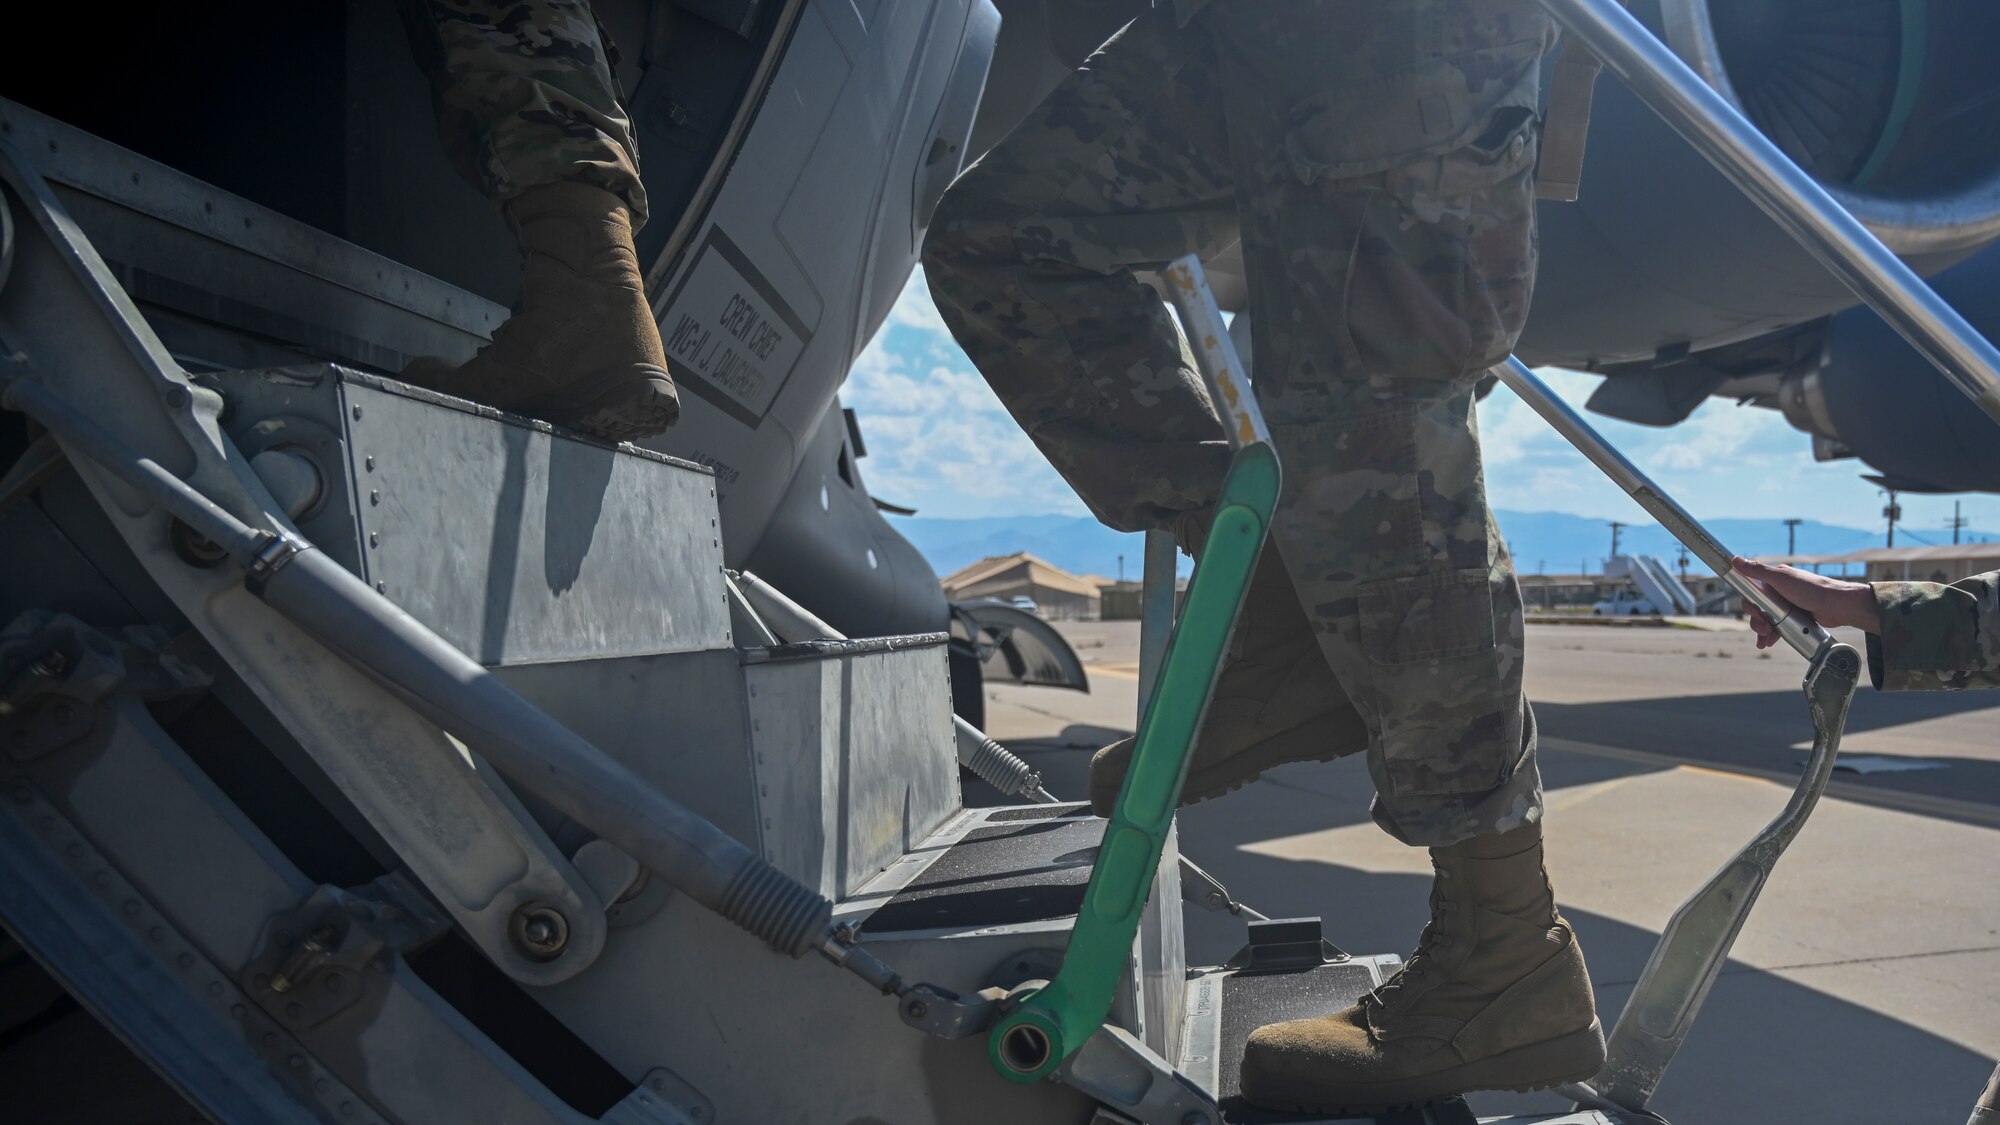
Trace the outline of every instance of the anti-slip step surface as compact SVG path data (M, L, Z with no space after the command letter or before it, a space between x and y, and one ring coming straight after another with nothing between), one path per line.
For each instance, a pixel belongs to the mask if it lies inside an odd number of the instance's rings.
M1217 1094L1227 1125L1290 1125L1319 1120L1372 1121L1379 1125L1477 1125L1476 1118L1459 1098L1426 1107L1392 1112L1371 1118L1311 1118L1263 1110L1248 1104L1241 1097L1241 1071L1246 1040L1253 1029L1274 1022L1328 1015L1353 1003L1374 985L1374 977L1366 962L1348 962L1289 972L1228 975L1222 983Z
M1070 803L999 809L988 814L986 819L991 823L1034 821L1087 815L1087 802Z
M1106 822L1092 817L990 825L971 832L868 918L863 931L872 935L944 928L963 929L1021 924L1075 916L1080 905Z

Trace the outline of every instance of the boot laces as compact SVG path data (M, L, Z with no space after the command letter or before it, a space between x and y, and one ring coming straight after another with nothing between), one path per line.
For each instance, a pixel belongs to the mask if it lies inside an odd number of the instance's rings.
M1444 898L1441 887L1447 873L1440 869L1430 897L1431 918L1421 931L1417 947L1389 979L1362 996L1361 1003L1375 1013L1392 1006L1406 993L1412 981L1427 977L1437 950L1451 944L1454 939L1441 923L1456 910L1456 904Z

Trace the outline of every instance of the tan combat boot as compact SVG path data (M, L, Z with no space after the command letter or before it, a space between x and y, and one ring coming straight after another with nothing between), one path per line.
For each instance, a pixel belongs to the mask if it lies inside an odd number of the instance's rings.
M1354 1005L1330 1016L1277 1023L1257 1029L1248 1037L1241 1086L1246 1099L1265 1108L1332 1114L1381 1112L1480 1089L1532 1090L1587 1079L1603 1064L1605 1049L1585 965L1570 925L1557 913L1543 863L1539 824L1431 851L1435 872L1431 919L1416 950L1400 972Z
M1197 736L1180 802L1184 806L1234 791L1277 765L1299 761L1328 761L1365 750L1369 733L1328 666L1276 547L1267 542L1261 554L1207 712ZM1129 765L1135 739L1126 737L1096 752L1090 764L1089 793L1094 814L1109 817ZM1203 509L1184 516L1174 534L1184 547L1197 556L1213 518L1213 509Z
M612 440L631 440L659 433L678 419L678 399L639 271L629 210L618 195L580 182L561 182L530 189L504 205L526 258L519 296L510 319L495 331L492 342L461 366L426 356L413 362L401 377L419 385Z

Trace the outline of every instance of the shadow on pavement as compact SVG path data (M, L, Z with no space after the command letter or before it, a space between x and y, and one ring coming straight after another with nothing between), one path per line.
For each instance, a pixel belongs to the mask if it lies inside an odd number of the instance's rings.
M1722 768L1745 767L1795 776L1800 771L1812 730L1801 693L1780 691L1718 696L1710 695L1568 704L1535 703L1535 713L1544 738L1592 743L1668 756L1688 763ZM1905 748L1894 755L1936 763L1946 768L1865 774L1836 770L1835 781L1848 783L1841 797L1866 802L1868 790L1946 798L1952 801L2000 806L2000 761L1936 754L1910 754ZM1880 693L1865 687L1856 695L1843 741L1843 757L1875 754L1867 736L1942 716L1980 713L2000 707L2000 692ZM1993 815L1955 815L1949 810L1897 804L1903 810L1990 828L2000 826L2000 808ZM1558 746L1544 760L1562 755Z

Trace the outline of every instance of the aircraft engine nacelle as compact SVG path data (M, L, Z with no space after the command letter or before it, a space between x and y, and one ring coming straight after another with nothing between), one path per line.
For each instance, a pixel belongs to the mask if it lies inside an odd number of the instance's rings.
M1924 492L2000 491L2000 429L1870 309L1856 307L1831 319L1821 335L1817 361L1784 378L1777 402L1792 425L1815 436L1815 453L1852 453L1877 471L1884 483L1901 490ZM1937 291L1988 338L2000 338L2000 247L1994 247L1932 279Z
M1941 270L2000 237L2000 70L1989 61L2000 36L2000 6L1983 0L1636 0L1631 9L1781 148L1921 273ZM1606 74L1598 86L1580 202L1542 206L1542 274L1521 353L1530 361L1594 369L1740 341L1824 316L1856 303L1851 295L1613 77Z

